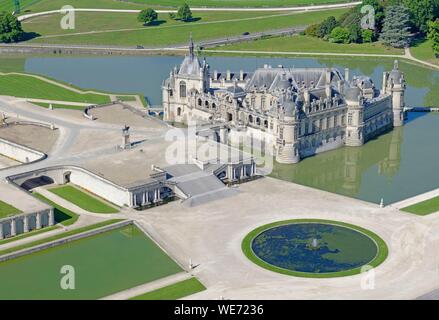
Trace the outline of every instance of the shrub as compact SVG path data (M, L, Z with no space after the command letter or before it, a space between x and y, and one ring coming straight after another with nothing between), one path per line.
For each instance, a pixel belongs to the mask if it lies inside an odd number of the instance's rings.
M332 31L330 35L331 42L338 43L349 43L350 33L348 29L343 27L338 26L340 27L335 27Z

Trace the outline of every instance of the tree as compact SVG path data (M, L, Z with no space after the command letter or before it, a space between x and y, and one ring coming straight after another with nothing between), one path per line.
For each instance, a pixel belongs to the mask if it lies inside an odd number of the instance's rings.
M349 26L348 31L349 29L349 42L354 43L361 43L362 41L362 31L361 27L357 24L352 24L354 25Z
M6 42L6 43L19 41L23 38L24 34L21 25L20 21L16 20L18 19L10 13L6 12L0 12L0 42Z
M436 57L439 57L439 18L434 21L429 22L429 27L428 38L432 41L432 45L433 51Z
M330 41L336 43L349 43L349 41L350 33L348 29L343 27L335 27L332 31L330 35Z
M177 18L183 21L190 21L192 18L192 13L187 3L184 3L178 10L177 14Z
M363 29L362 32L362 39L364 43L369 43L373 42L374 38L374 31L369 29Z
M305 29L304 34L309 36L318 37L319 35L320 25L318 24L312 24Z
M334 16L330 16L321 23L319 27L318 34L319 37L322 38L331 33L333 29L337 26L337 22L335 17Z
M408 10L405 6L401 5L395 5L387 7L382 32L380 35L380 40L385 44L398 48L403 48L409 45L411 35L410 30L410 15Z
M404 5L409 9L411 20L412 25L418 30L425 35L428 31L428 22L433 20L438 17L439 13L439 0L415 0L417 1L409 0L403 0Z
M157 12L150 8L143 10L139 13L138 18L137 18L140 23L141 21L144 25L148 25L154 21L156 21L158 17Z

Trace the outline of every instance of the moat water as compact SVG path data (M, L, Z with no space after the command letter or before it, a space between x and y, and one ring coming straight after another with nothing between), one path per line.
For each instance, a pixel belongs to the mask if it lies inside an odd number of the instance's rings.
M272 176L278 178L377 203L383 198L386 204L396 202L439 187L439 114L410 113L405 126L380 137L359 148L342 148L305 159L296 165L275 165ZM161 85L171 69L182 61L182 56L154 56L152 57L35 57L27 58L24 65L24 71L44 75L70 83L80 87L96 89L119 93L135 93L144 94L152 104L161 104ZM241 69L251 71L266 64L274 66L281 65L288 67L336 67L342 69L346 67L351 68L351 75L363 74L372 77L377 87L381 87L383 71L392 69L393 59L358 59L272 58L212 57L206 57L211 69L239 71ZM401 62L400 69L405 72L407 83L406 104L410 106L439 106L439 72Z

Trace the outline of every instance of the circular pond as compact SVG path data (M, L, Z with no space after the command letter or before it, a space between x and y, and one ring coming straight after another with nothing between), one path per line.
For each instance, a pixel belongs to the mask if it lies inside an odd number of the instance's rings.
M244 239L243 248L246 255L254 262L270 270L293 275L313 277L330 277L351 275L361 272L361 267L368 265L374 267L381 263L387 257L387 247L383 240L374 233L359 227L340 222L320 220L292 220L290 221L283 221L263 226L253 231Z

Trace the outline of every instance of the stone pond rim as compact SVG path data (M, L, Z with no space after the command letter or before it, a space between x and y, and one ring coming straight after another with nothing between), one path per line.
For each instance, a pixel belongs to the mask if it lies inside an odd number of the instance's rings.
M268 270L282 274L299 277L318 278L328 278L349 276L361 273L363 265L367 265L375 268L386 260L388 253L388 249L387 245L383 239L373 232L359 226L339 221L319 219L294 219L288 220L279 221L263 225L253 230L245 236L242 242L242 248L243 252L248 259L259 266ZM264 232L277 227L296 224L308 224L310 223L314 223L322 225L335 226L350 229L366 236L375 243L377 251L375 257L369 262L358 267L346 270L324 273L295 271L276 266L265 261L254 253L252 246L254 239Z

